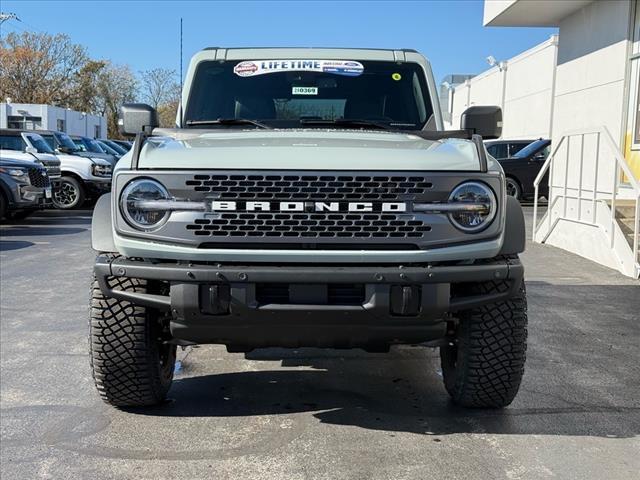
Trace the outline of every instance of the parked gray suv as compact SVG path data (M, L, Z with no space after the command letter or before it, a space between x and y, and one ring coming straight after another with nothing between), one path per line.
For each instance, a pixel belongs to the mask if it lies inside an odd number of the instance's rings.
M413 50L267 48L263 49L207 49L194 55L187 74L176 129L159 129L155 110L142 104L124 105L120 122L123 133L137 136L132 150L120 160L114 173L112 193L100 197L93 214L92 244L97 253L91 299L90 354L95 384L104 401L116 406L152 405L164 401L171 384L178 345L221 343L234 353L263 347L297 347L362 348L368 351L387 351L393 344L418 344L439 348L445 387L457 404L472 407L502 407L514 400L523 374L528 329L523 267L518 257L525 244L524 218L519 203L506 195L504 174L498 162L489 156L481 138L499 138L503 115L498 107L473 106L463 113L460 131L444 131L435 82L427 59Z
M0 219L8 217L15 219L21 219L26 217L34 211L51 205L52 191L51 184L45 167L29 161L10 159L4 156L0 161Z

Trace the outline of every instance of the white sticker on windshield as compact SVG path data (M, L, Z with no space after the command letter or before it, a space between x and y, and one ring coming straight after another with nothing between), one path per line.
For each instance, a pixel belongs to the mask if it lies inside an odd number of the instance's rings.
M234 73L241 77L247 77L272 73L292 71L305 71L327 73L346 76L360 76L364 70L363 66L360 62L348 60L299 60L265 60L243 61L234 66Z
M292 89L292 94L295 95L318 95L318 88L316 87L302 87L298 86L298 87L294 86Z

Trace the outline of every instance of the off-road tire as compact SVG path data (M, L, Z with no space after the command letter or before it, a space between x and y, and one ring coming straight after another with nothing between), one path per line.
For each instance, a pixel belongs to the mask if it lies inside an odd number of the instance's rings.
M524 371L527 339L527 312L526 291L523 281L517 293L507 300L461 312L457 315L460 322L455 326L455 336L451 344L440 348L443 377L446 389L456 404L466 407L487 408L500 408L509 405L517 394ZM504 291L509 287L506 282L497 281L469 285L466 294L493 294Z
M59 209L63 209L68 210L81 208L85 202L86 194L83 183L73 176L62 176L60 180L60 184L57 190L54 191L52 200L55 207Z
M159 313L152 309L104 296L94 278L92 286L91 299L89 344L92 373L99 394L106 403L118 407L134 407L156 405L165 399L172 382L176 356L176 346L162 341L162 330ZM108 281L113 289L144 293L149 289L146 280L111 277Z

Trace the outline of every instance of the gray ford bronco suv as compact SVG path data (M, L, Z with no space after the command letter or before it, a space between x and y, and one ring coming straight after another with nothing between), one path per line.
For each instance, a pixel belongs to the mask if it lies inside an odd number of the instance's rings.
M97 254L91 298L90 357L97 390L107 403L120 407L154 405L164 400L172 382L177 346L211 343L224 344L231 353L266 347L362 348L368 351L387 351L392 344L419 344L440 349L444 383L454 402L467 407L504 407L515 398L523 373L528 329L523 267L517 256L525 246L524 218L518 202L505 194L505 178L501 167L487 152L482 140L501 135L502 114L498 107L471 107L462 115L461 130L445 132L431 66L421 54L411 50L270 48L246 49L209 48L196 54L189 66L174 129L158 129L156 111L144 104L127 104L121 108L120 131L136 136L133 148L115 167L112 191L99 199L93 216L92 243Z

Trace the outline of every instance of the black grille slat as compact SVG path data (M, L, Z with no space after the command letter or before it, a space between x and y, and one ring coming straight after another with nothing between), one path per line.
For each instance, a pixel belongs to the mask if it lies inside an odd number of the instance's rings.
M262 236L285 237L316 237L375 238L422 237L431 231L431 227L413 219L411 215L397 215L385 213L375 213L339 215L334 213L325 215L319 214L282 213L270 214L254 212L227 212L216 218L194 220L194 223L186 225L186 229L198 235L233 236Z
M434 186L427 178L411 176L377 176L373 177L363 176L322 176L254 175L245 176L237 175L204 175L198 174L185 181L185 186L199 192L210 192L218 194L221 199L236 199L241 192L242 198L266 200L276 198L280 199L301 198L311 201L370 199L392 200L406 195L409 200L419 195L423 195Z
M426 238L432 227L418 220L415 216L407 213L369 212L286 212L238 211L220 213L213 217L197 219L186 225L186 230L192 235L211 238L217 242L223 242L227 239L271 239L287 242L315 243L337 239L341 241L365 242L369 239L379 243L389 239L397 240ZM322 175L252 174L248 175L226 174L196 174L186 178L184 182L187 191L191 190L206 198L209 194L218 201L252 201L357 202L362 201L385 202L410 201L420 199L429 194L433 186L428 177L411 175Z
M50 181L48 176L45 170L37 168L30 168L28 172L31 185L35 187L41 188L50 187Z

